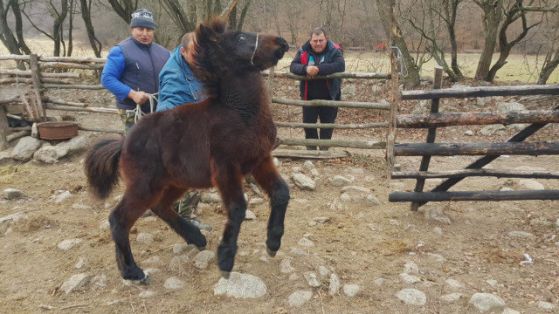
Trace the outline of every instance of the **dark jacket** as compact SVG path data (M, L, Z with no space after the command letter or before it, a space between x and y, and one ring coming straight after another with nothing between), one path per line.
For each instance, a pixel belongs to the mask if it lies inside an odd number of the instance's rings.
M305 76L309 58L312 55L319 69L318 77L345 71L345 63L341 49L333 41L328 40L326 49L319 55L313 52L309 42L305 43L298 51L290 66L290 70L293 74ZM320 91L312 90L327 87L329 98L333 100L339 100L341 97L341 79L329 79L327 80L314 80L311 84L308 80L300 81L300 95L302 99L309 99L308 94L320 94Z
M135 41L131 36L121 42L110 50L107 60L102 73L101 80L102 85L114 94L117 101L117 108L130 110L135 108L136 106L133 100L127 97L131 89L142 91L152 94L158 92L159 80L159 73L170 55L169 51L163 47L155 43L148 45ZM149 104L147 103L142 106L143 112L149 112Z

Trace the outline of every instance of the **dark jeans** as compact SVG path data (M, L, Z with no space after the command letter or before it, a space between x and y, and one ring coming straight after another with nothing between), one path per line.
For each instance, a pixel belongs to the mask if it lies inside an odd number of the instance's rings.
M317 120L320 119L320 123L334 123L337 116L338 111L338 107L312 106L310 107L303 107L303 123L317 123ZM331 128L326 128L322 129L318 132L316 128L305 128L305 139L332 139L333 129ZM316 149L316 146L307 146L308 149Z

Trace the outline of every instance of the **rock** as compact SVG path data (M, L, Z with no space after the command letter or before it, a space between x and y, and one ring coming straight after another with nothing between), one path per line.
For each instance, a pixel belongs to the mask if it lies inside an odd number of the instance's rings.
M343 287L344 294L349 297L354 297L358 294L360 290L360 286L356 284L345 284Z
M255 197L255 198L250 199L249 204L250 205L252 206L259 205L264 203L264 199L259 197Z
M315 191L316 187L316 183L309 177L303 174L299 173L294 173L292 176L293 181L297 187L298 187L303 190Z
M318 269L321 281L323 279L328 279L332 272L331 271L331 270L326 267L321 265Z
M314 168L310 170L310 173L314 179L318 179L320 176L320 175L319 171L315 168Z
M313 225L320 224L324 224L328 222L330 222L331 217L314 217L311 222L312 222Z
M472 295L472 296L469 302L474 307L481 312L496 311L502 311L505 306L505 302L499 297L495 295L488 293L476 293Z
M283 273L290 273L294 271L295 269L292 267L291 262L291 258L284 258L280 263L280 272Z
M24 193L20 190L13 188L7 188L3 190L2 197L3 198L7 200L14 200L19 199L24 197Z
M142 233L138 233L136 240L137 242L143 244L148 245L152 244L154 240L154 236L152 234L143 232Z
M83 257L79 257L78 260L74 266L76 269L80 269L84 267L86 263L85 259Z
M311 171L313 169L315 169L315 166L312 161L308 160L306 160L303 164L303 166L306 170Z
M57 246L60 250L65 251L67 251L71 249L82 242L82 239L78 239L77 238L73 239L70 239L64 240L57 244Z
M332 296L337 294L341 286L341 282L337 274L333 273L330 275L329 286L329 294L332 295Z
M72 195L69 191L61 190L57 190L53 196L51 197L54 201L54 203L59 204L65 201L71 197Z
M248 274L244 274L236 272L231 272L229 279L221 278L214 288L214 295L225 295L231 297L244 299L249 298L258 298L263 296L267 293L267 288L264 282L258 277Z
M425 209L424 214L426 219L430 221L433 221L445 224L451 224L451 221L449 217L445 215L441 207L429 207Z
M72 203L72 209L85 210L91 210L92 208L91 206L83 204L78 203L74 203L73 205Z
M245 220L256 220L256 214L250 210L248 208L245 213Z
M91 276L86 273L82 273L71 276L67 281L66 281L61 285L60 289L66 293L67 294L68 294L83 287L89 282L90 277Z
M5 151L0 151L0 164L4 164L3 163L8 161L11 160L12 152L8 150L3 150Z
M445 281L445 282L448 287L454 290L457 290L462 289L465 287L464 284L454 279L450 279L450 278Z
M103 288L107 286L107 276L104 274L100 274L93 277L90 282L95 287Z
M536 237L532 234L527 232L521 231L512 231L508 233L508 236L512 238L526 239L530 239Z
M520 312L513 309L507 308L505 308L501 314L520 314Z
M434 233L440 236L444 235L443 234L443 232L442 228L438 227L434 227L433 230Z
M502 102L497 104L497 111L500 112L506 113L518 111L527 111L526 107L522 104L515 102Z
M304 277L309 285L309 286L314 287L320 287L321 285L320 281L317 276L316 273L312 272L306 272L305 274L304 272Z
M427 253L427 256L436 261L437 262L442 263L446 261L446 258L439 254L431 253Z
M56 148L48 143L44 143L38 150L34 152L33 156L33 160L49 164L53 164L57 162L58 162L59 158Z
M491 279L485 281L490 285L490 286L494 288L497 287L498 283L497 280Z
M166 279L164 283L164 285L165 289L172 290L180 289L184 287L184 282L176 277L171 277L167 279Z
M199 252L194 258L194 266L199 269L206 269L211 261L213 261L215 254L213 251L207 250L206 250Z
M145 290L139 293L141 294L137 295L141 298L150 298L156 295L156 293L152 290Z
M288 298L288 302L289 306L293 307L297 307L301 306L311 299L313 294L312 295L312 291L308 290L298 290L290 294Z
M413 274L417 274L419 273L419 269L417 265L413 261L409 261L405 263L404 268L404 273Z
M379 287L383 286L386 281L387 280L381 277L377 278L372 282L378 287Z
M449 293L451 294L447 294L440 297L441 300L447 303L453 303L457 301L464 296L460 293Z
M332 186L339 187L345 186L351 184L353 181L353 179L345 177L340 175L337 175L329 179L329 181Z
M422 291L415 289L411 288L407 288L401 290L395 294L395 296L406 304L409 305L423 306L426 302L427 301L426 296Z
M186 243L178 243L173 245L173 249L172 250L174 254L180 254L186 251L189 245Z
M0 224L2 224L6 222L11 223L20 221L21 219L25 219L27 216L22 212L16 212L16 213L1 217L0 218Z
M56 151L58 155L58 158L61 158L79 151L85 150L88 146L89 139L88 136L83 135L79 135L67 141L63 142L55 146Z
M540 301L536 304L539 306L537 307L546 311L549 311L554 310L555 306L555 305L549 302L541 301Z
M502 131L506 130L506 127L500 124L496 125L489 125L485 127L484 127L480 130L480 134L481 134L484 136L491 136L498 132L502 132Z
M473 136L474 134L475 133L471 130L466 130L464 133L464 135L469 136Z
M539 182L535 180L529 179L520 179L518 182L519 186L528 190L543 190L545 189L544 185Z
M529 224L534 227L539 228L545 228L550 227L553 225L551 221L548 220L544 217L537 217L530 219L530 220Z
M11 154L11 158L21 161L26 161L30 160L35 152L41 145L41 141L32 137L28 136L20 139L16 145L12 150Z
M201 194L201 202L206 203L214 204L218 204L222 202L221 196L216 192L206 192Z
M303 237L298 241L298 245L303 246L301 247L306 247L308 248L313 247L315 246L314 242L305 237Z
M419 277L405 273L401 273L399 276L402 281L407 284L413 284L421 281L421 279Z
M109 230L110 228L110 222L108 220L104 220L99 223L99 229L104 230Z

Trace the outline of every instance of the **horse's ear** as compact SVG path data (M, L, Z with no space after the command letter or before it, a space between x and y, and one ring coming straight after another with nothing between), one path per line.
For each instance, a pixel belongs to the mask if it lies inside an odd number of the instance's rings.
M213 42L217 41L218 37L218 35L214 30L213 28L209 27L204 24L200 24L196 30L196 38L199 43L209 42Z
M219 34L223 34L226 30L227 22L225 18L223 17L213 17L209 22L209 27L211 27L215 32Z

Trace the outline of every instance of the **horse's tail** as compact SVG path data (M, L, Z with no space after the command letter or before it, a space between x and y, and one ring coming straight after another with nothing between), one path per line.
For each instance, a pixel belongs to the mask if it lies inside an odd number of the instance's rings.
M89 184L92 188L92 191L95 196L103 199L107 198L118 181L118 176L119 160L122 148L123 138L119 139L104 139L96 143L88 152L85 161L85 172Z

